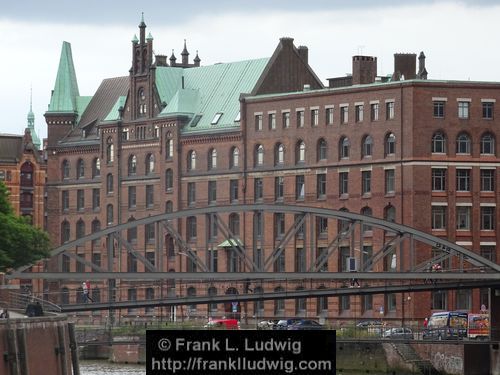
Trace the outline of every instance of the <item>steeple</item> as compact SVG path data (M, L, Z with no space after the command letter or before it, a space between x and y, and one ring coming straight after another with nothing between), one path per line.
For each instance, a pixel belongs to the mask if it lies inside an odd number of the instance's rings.
M35 118L34 114L32 110L32 88L30 88L30 109L27 116L27 129L29 129L31 134L33 145L38 149L40 149L41 142L35 131L34 124Z
M187 50L186 43L186 39L184 39L184 48L182 52L181 51L182 60L182 64L185 66L189 65L188 64L189 52Z
M172 67L173 65L174 67L175 61L176 63L176 58L174 54L174 50L172 48L172 53L169 59Z
M48 111L46 112L71 112L76 113L77 111L76 99L79 95L79 92L76 75L72 57L71 44L67 42L63 42L59 65L55 85L52 94Z
M198 49L196 52L196 55L193 61L194 61L194 65L195 67L199 67L200 65L201 58L200 60L198 53Z

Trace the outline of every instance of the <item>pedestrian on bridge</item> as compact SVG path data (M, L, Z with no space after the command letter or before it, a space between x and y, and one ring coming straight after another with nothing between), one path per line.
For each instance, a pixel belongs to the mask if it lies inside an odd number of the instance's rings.
M85 303L86 303L90 300L92 302L94 302L89 293L90 293L90 282L87 280L82 283L82 287L83 295Z

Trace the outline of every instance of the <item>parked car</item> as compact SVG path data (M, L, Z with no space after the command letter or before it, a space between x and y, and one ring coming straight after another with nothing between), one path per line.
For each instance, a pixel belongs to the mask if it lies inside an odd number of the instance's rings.
M296 321L300 320L300 318L287 318L289 319L284 319L280 320L274 325L273 325L272 329L279 330L285 330Z
M275 319L271 319L269 320L265 320L261 321L257 324L257 328L258 330L269 329L273 329L274 325L276 325L277 324L279 320Z
M211 329L219 329L236 330L240 329L240 325L238 320L236 319L211 319L205 324L204 328Z
M380 321L376 320L366 320L358 323L356 326L359 329L365 330L369 333L374 334L381 335L385 330L384 324Z
M290 330L320 330L324 329L324 326L317 322L317 321L306 319L301 319L296 321L289 325L287 329Z
M414 338L413 333L410 328L404 327L397 327L395 328L391 328L384 331L382 335L383 338L392 339L403 339L410 340Z

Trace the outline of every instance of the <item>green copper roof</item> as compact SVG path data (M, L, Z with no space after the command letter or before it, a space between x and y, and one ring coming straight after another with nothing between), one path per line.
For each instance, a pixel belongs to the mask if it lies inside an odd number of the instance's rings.
M241 93L250 93L256 84L269 60L267 57L262 59L251 60L185 69L168 67L156 67L156 82L161 101L167 104L159 116L166 116L180 113L189 115L191 119L189 126L184 127L183 132L210 132L230 128L239 127L239 122L235 122L240 110L239 97Z
M92 96L79 96L77 97L76 98L76 107L78 114L77 122L79 121L81 116L84 112L90 102L92 98Z
M47 112L77 112L77 107L76 99L79 95L79 91L72 57L71 46L69 42L63 42L59 65L55 84L50 103L49 108Z
M30 131L33 145L39 150L40 150L41 143L39 138L35 130L35 116L32 110L32 93L30 93L30 109L27 116L27 127Z
M114 121L119 120L119 108L121 107L123 108L125 104L126 100L126 96L120 96L109 113L108 114L104 119L103 121Z

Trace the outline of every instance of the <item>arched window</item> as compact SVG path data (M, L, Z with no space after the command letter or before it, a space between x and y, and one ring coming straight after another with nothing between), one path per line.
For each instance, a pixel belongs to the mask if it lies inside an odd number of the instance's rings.
M155 159L153 154L148 154L146 157L145 162L146 160L146 166L145 171L146 169L146 176L155 172Z
M318 161L327 159L327 143L325 139L321 138L318 140L317 151L317 159Z
M370 135L366 135L363 140L362 149L362 157L364 158L372 156L373 150L373 139Z
M110 137L109 136L107 140L106 153L106 162L109 164L113 162L114 160L114 150L113 139Z
M138 91L138 101L137 99L138 107L138 116L140 117L144 116L147 112L147 108L145 90L141 87ZM143 62L142 68L145 69L145 65Z
M278 143L275 148L275 165L283 165L284 163L284 145L280 143Z
M303 163L305 162L306 154L306 146L304 141L299 141L296 146L296 163Z
M130 155L128 161L128 175L131 176L136 174L137 172L137 157L134 155Z
M193 240L196 239L197 235L197 223L196 218L195 216L191 216L187 218L186 223L187 237L189 240Z
M324 296L322 296L317 298L317 314L319 315L324 313L328 311L328 297ZM317 288L320 289L325 289L327 288L323 285L321 285Z
M190 297L195 297L196 295L196 288L191 286L187 290L187 296ZM193 305L188 305L188 309L191 311L196 311L196 306L195 304Z
M110 173L109 173L106 178L106 182L107 192L108 194L113 192L114 190L114 182L113 175Z
M396 218L396 211L395 207L389 204L389 205L384 208L384 219L388 221L395 222Z
M481 138L480 147L481 151L481 155L494 155L495 153L495 139L493 135L494 134L488 133L483 134Z
M169 200L169 201L166 202L165 207L165 211L166 213L170 213L173 212L173 202Z
M20 182L22 187L32 187L33 185L33 164L29 161L26 162L22 164L20 171L21 171L21 180Z
M76 237L77 239L81 238L85 236L85 222L81 219L79 219L76 224Z
M93 161L92 166L92 176L93 178L100 177L100 160L99 158L95 158Z
M79 159L77 162L77 179L81 179L84 178L85 174L85 168L83 159Z
M306 309L306 298L297 298L295 301L295 311L297 315L300 315L305 313ZM304 287L300 286L296 288L296 291L300 291L304 290Z
M285 307L285 300L281 299L276 299L274 303L274 313L276 316L280 316L283 315ZM285 291L283 287L279 286L274 289L274 292L279 293L281 293Z
M255 166L262 166L264 163L264 148L263 146L259 144L260 145L256 145L255 152Z
M173 190L174 181L173 180L173 170L171 169L167 169L165 172L165 188L167 192L172 192Z
M373 216L373 212L371 208L369 207L363 207L361 210L361 214L367 216ZM372 230L372 226L368 224L363 224L363 232L371 231Z
M446 140L444 134L441 132L436 132L432 137L431 152L434 153L446 153Z
M461 133L457 136L456 145L456 153L459 154L470 154L471 152L471 144L470 137L465 133Z
M231 213L229 217L229 228L233 235L237 237L239 237L240 233L240 220L239 215L235 213Z
M166 140L166 159L169 160L173 158L174 152L174 148L173 139L170 138Z
M68 221L64 220L61 224L61 243L65 243L69 241L70 239L70 224Z
M195 170L196 168L196 161L197 157L196 155L196 151L192 150L188 152L188 170Z
M239 166L239 150L237 147L233 147L231 150L230 161L230 168L238 168Z
M254 301L254 313L260 315L261 317L264 312L264 301L261 299ZM264 291L262 287L260 286L258 286L254 288L253 293L256 295L262 295Z
M217 167L217 151L216 149L212 149L209 151L208 160L208 168L209 170L216 169Z
M113 206L112 204L108 204L106 209L106 213L107 223L109 225L113 224L114 219L114 215Z
M64 160L62 163L61 172L63 180L64 179L68 179L70 176L70 164L68 160Z
M339 155L340 159L347 159L349 158L350 150L350 142L348 138L347 137L343 137L340 139L339 150Z
M395 154L395 145L396 139L394 134L392 133L388 133L385 140L385 154L386 156Z

